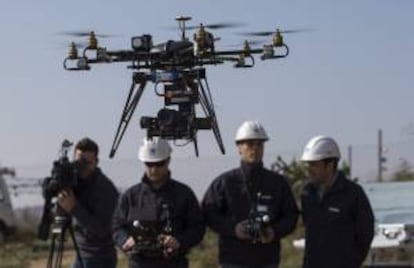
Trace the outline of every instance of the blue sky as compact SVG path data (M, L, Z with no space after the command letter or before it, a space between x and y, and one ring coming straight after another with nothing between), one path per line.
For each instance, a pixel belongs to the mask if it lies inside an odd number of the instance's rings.
M63 138L76 140L84 136L92 136L101 146L101 163L113 177L134 177L143 169L135 162L137 149L144 135L138 124L140 115L154 115L161 105L149 85L144 95L115 158L109 161L108 155L114 134L131 81L131 72L124 63L95 66L90 72L66 72L62 66L69 42L82 40L56 34L62 31L81 30L112 34L117 36L99 41L110 49L129 49L131 36L151 33L156 43L179 38L179 32L167 27L176 25L174 18L178 15L192 15L192 23L244 22L243 28L217 30L212 33L222 38L217 44L218 48L242 42L243 38L237 32L280 29L312 29L316 31L285 35L285 41L292 51L288 57L279 61L257 61L255 68L244 70L234 69L231 64L208 68L207 73L224 141L228 154L224 156L220 155L212 134L208 132L199 134L200 159L194 159L192 146L174 149L176 160L174 169L179 176L198 177L201 170L208 177L188 181L201 189L211 181L216 173L237 163L233 139L237 127L246 119L261 120L271 138L266 148L268 164L279 154L289 159L298 155L309 138L318 134L332 135L341 144L344 156L348 145L355 146L354 154L356 175L372 179L375 175L375 149L377 129L382 128L384 132L384 142L395 148L388 153L390 166L397 165L400 158L414 160L413 114L414 46L414 2L409 0L289 1L159 1L53 1L49 0L29 1L16 0L4 4L0 10L0 30L2 34L0 72L0 164L14 166L23 176L41 176L48 173ZM187 170L190 162L193 170Z

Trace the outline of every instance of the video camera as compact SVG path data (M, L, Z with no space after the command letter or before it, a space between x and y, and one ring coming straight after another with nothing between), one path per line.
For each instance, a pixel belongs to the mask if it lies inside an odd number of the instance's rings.
M86 162L83 158L79 160L71 162L67 155L70 147L74 144L67 140L64 140L62 143L60 152L62 153L59 159L53 162L53 167L51 172L51 176L45 178L42 184L43 195L45 199L50 199L57 196L58 193L64 189L71 188L75 187L78 182L78 175L80 170L85 166Z
M269 226L271 222L271 217L269 211L269 206L265 204L263 195L259 191L256 195L256 199L253 203L247 220L247 224L246 229L251 238L251 243L256 243L260 242L260 237L265 228Z
M42 217L38 229L38 239L47 240L52 222L53 218L52 211L54 207L52 200L62 190L75 187L78 183L78 175L87 162L83 159L71 162L67 156L70 148L74 144L67 140L64 140L61 145L60 154L59 159L53 162L53 166L50 177L45 178L42 184L42 192L45 202ZM64 213L59 210L59 213Z

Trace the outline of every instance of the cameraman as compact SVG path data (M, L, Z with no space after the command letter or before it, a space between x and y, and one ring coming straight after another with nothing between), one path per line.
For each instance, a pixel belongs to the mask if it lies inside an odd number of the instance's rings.
M241 166L224 173L214 180L206 192L202 205L208 226L219 235L219 261L222 268L277 268L279 264L280 240L294 230L298 216L298 210L294 198L285 178L263 167L262 161L264 149L264 142L268 140L268 136L260 123L251 121L245 121L238 130L235 139L239 155L241 156ZM262 224L259 232L251 227L257 217L251 214L252 208L259 212L266 212L270 221Z
M82 138L76 145L74 149L74 161L79 163L81 167L78 174L78 184L72 189L65 189L58 193L58 204L63 210L74 218L74 228L75 238L80 250L80 256L82 260L84 268L112 268L116 267L116 251L112 240L111 231L111 218L118 199L118 193L116 188L112 182L107 178L97 166L98 162L98 145L92 140L88 138ZM77 268L81 267L79 258L76 258L71 268Z
M188 268L188 261L185 256L188 251L202 240L205 230L205 225L199 204L193 191L186 185L171 178L169 168L171 149L167 141L158 137L151 140L145 140L139 151L139 158L145 165L145 172L140 183L131 187L121 196L119 204L115 212L113 221L114 239L118 246L129 255L129 268ZM161 230L152 235L150 243L144 249L143 243L139 243L138 236L134 236L133 227L137 221L141 223L154 223L145 226L149 228L155 228L159 225ZM149 246L157 252L150 252ZM166 230L168 224L172 229Z

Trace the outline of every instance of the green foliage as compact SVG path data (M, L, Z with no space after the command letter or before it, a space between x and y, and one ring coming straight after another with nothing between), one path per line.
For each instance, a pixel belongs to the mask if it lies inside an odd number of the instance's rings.
M412 171L412 167L408 161L404 159L403 159L396 172L392 175L391 180L394 181L414 181L414 172Z
M286 177L294 195L297 200L298 200L301 190L305 182L306 175L306 171L304 163L300 161L293 159L289 164L283 160L281 156L277 156L276 161L271 164L271 170L275 171L281 174ZM347 176L351 175L350 174L350 168L348 164L344 161L342 161L338 169Z
M281 174L286 177L294 195L298 200L304 181L305 176L306 178L305 167L303 163L294 159L288 164L283 160L281 156L277 156L276 161L271 164L271 170L275 171Z
M339 170L343 172L347 177L349 177L351 172L350 167L347 162L343 161L342 161L340 165Z
M203 241L196 247L192 250L190 256L189 254L190 266L191 268L218 267L218 238L216 234L210 230L208 230L205 235Z

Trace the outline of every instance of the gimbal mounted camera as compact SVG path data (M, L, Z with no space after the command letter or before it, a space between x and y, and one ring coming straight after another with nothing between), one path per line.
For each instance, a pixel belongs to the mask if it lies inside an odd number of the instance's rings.
M207 80L204 65L218 65L227 62L233 62L235 68L244 68L253 67L255 63L254 54L261 54L261 60L284 58L289 54L289 49L283 40L282 33L288 31L263 32L250 35L272 35L272 43L261 48L251 48L249 42L246 41L241 49L231 50L216 50L215 45L215 37L205 29L210 28L215 29L226 25L205 25L201 24L197 27L186 27L186 23L191 17L176 16L181 32L181 40L169 40L160 44L153 45L152 35L146 34L131 38L131 49L111 51L98 45L97 35L93 32L89 33L88 45L83 49L83 54L79 55L75 43L71 44L68 57L64 61L63 65L66 70L73 71L90 70L91 65L101 63L131 62L128 68L133 70L132 84L121 116L110 153L110 158L114 156L147 83L151 82L155 84L155 93L159 96L164 98L164 106L155 117L144 116L140 119L141 127L147 130L147 137L157 136L172 140L187 140L194 143L195 152L198 157L197 130L212 130L216 139L221 152L226 153L221 136L210 90ZM196 28L192 42L186 36L186 30ZM205 116L200 118L196 114L196 105L201 106ZM163 85L163 90L159 90L159 85Z

